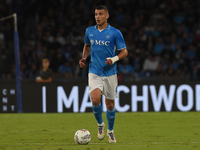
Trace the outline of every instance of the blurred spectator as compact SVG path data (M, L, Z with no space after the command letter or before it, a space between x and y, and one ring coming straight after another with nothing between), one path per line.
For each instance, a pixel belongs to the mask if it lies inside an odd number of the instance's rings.
M165 76L170 77L174 76L175 74L175 72L172 64L171 62L168 66L168 68L165 74Z
M59 73L62 77L66 78L70 78L72 75L72 68L69 61L66 61L65 64L61 65L59 68Z
M70 59L71 57L71 52L74 48L74 47L71 42L69 38L68 40L67 38L66 43L63 48L63 55L64 55L66 59Z
M37 71L37 65L33 63L31 66L29 73L29 78L35 78L36 77L38 72Z
M195 64L193 65L192 76L192 80L198 80L200 77L200 69L197 64Z
M72 61L72 71L73 77L78 78L79 78L80 74L80 68L79 64L77 60L73 60L75 61Z
M154 46L154 51L157 55L161 55L161 54L165 47L165 45L163 41L162 37L158 37L157 41Z
M154 56L156 55L152 53L151 52L145 60L143 66L143 71L145 76L151 76L155 75L157 69L159 64L159 60Z
M164 69L163 71L162 65L163 64L159 63L156 71L156 76L161 77L163 77L165 74Z
M80 73L80 77L83 78L87 78L88 76L88 64L86 64L86 66L82 68L81 67Z
M21 77L22 79L30 77L29 76L29 69L27 64L24 63L20 65L22 66L20 67L21 71Z
M175 57L173 60L172 66L175 71L179 70L178 69L179 64L177 59Z
M88 0L77 3L79 1L65 0L49 0L47 4L44 0L16 1L6 1L4 0L0 2L0 18L16 13L18 16L18 24L20 48L21 73L22 77L27 79L35 76L35 71L38 71L43 58L48 58L55 78L64 78L59 75L59 67L64 64L66 60L70 61L71 73L70 78L87 78L87 69L81 69L77 67L76 57L82 56L82 49L84 42L84 35L86 27L95 25L94 16L94 8L99 4L107 5L112 16L109 20L110 25L119 28L125 37L126 45L129 52L128 58L135 75L143 77L143 66L147 66L146 60L149 60L149 53L155 53L155 58L159 58L160 62L149 61L157 64L153 71L155 76L161 76L165 73L173 72L174 76L182 75L183 77L189 74L193 80L193 74L197 64L199 64L200 56L200 21L197 19L200 18L200 9L198 8L200 1L176 0L171 1L167 0L155 0L151 1L147 0L143 1L117 0L113 3L105 0L99 1ZM13 68L14 59L13 22L12 20L0 21L0 66L1 70L0 75L1 78L15 78L15 72ZM119 67L124 65L122 60L118 62Z
M51 50L51 58L50 63L51 61L51 67L53 70L53 72L57 74L58 72L59 67L63 64L64 64L66 59L64 57L61 53L57 53L53 50Z
M42 58L42 54L44 50L44 46L43 48L41 41L38 41L37 44L36 51L37 55L37 59L41 60L40 59Z
M189 49L187 49L185 53L186 53L186 55L190 61L197 59L196 58L196 56L197 52L196 54L196 49L192 44L191 46L190 44Z
M119 65L118 69L119 75L120 76L123 78L121 79L125 81L132 80L134 76L134 71L133 67L129 64L129 60L127 57L122 60L124 62L120 65Z
M185 17L183 13L183 12L178 11L173 17L173 21L177 24L181 24L185 19Z
M48 59L44 58L42 61L42 68L39 72L37 77L36 78L36 82L39 83L44 83L51 82L52 81L53 73L51 69L49 67L50 64Z

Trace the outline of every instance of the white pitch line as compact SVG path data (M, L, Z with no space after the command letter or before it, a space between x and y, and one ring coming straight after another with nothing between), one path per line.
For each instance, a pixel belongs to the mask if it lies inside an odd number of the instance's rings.
M200 140L199 142L195 141L197 142L153 142L153 144L185 144L183 143L195 144L200 143Z

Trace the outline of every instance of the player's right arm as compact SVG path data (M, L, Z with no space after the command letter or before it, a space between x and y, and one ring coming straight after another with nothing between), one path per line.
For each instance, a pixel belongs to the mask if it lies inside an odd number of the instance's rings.
M87 58L90 53L91 50L90 45L85 43L83 50L83 54L82 58L79 62L79 64L81 68L85 67L85 63Z

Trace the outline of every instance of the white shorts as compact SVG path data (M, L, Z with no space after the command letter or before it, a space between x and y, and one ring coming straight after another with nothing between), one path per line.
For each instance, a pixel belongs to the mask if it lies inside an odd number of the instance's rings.
M111 76L103 77L97 75L92 73L89 73L89 80L88 78L89 86L89 91L90 93L95 89L97 88L101 90L102 93L106 98L111 100L116 98L117 96L117 87L118 85L117 74Z

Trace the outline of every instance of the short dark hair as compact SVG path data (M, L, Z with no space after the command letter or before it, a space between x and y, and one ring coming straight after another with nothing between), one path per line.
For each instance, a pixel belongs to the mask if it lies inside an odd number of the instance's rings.
M96 10L102 10L103 9L109 13L108 8L104 5L98 5L96 8Z

